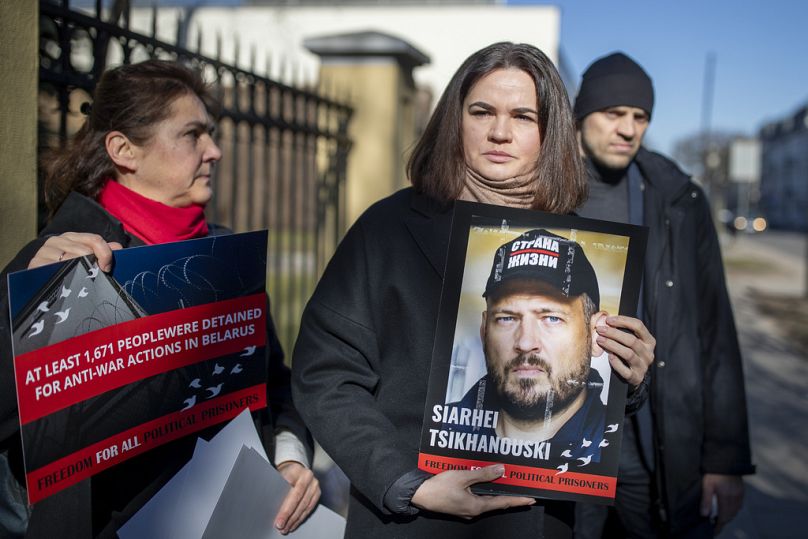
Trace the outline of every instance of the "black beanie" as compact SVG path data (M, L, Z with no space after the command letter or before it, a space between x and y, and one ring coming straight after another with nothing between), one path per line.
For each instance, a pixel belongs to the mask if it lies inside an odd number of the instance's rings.
M576 120L580 121L590 113L616 106L629 106L641 108L651 116L654 100L654 93L651 79L641 66L625 54L617 52L601 58L593 62L583 74L581 83L574 107L574 113Z

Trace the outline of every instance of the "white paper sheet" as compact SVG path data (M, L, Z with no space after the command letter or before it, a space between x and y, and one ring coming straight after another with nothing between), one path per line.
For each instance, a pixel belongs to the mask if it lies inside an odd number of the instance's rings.
M286 495L291 487L270 463L258 436L249 411L245 409L208 442L199 438L192 458L151 500L118 531L120 539L193 539L227 537L270 539L289 537L297 539L335 539L344 537L345 520L325 506L318 506L299 529L283 537L273 526L275 517Z
M242 446L253 448L268 462L265 452L255 429L249 410L245 410L228 423L210 442L198 441L192 460L185 466L137 513L123 526L119 529L118 534L121 539L140 539L147 537L154 539L200 539L227 480Z

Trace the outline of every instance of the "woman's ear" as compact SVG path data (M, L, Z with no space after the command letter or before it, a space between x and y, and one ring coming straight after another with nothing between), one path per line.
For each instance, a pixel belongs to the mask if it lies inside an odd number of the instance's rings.
M599 311L594 313L590 320L591 348L591 357L599 357L604 353L604 349L597 343L598 334L596 330L597 325L606 325L605 319L609 314L605 311Z
M105 137L105 148L110 158L116 166L128 172L133 172L137 170L137 150L133 142L125 135L119 131L111 131Z

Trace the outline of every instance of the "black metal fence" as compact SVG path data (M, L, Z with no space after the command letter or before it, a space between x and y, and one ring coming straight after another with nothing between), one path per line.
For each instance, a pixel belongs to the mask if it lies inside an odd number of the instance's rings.
M176 26L177 42L173 44L156 39L158 15L156 8L152 11L151 36L130 31L129 2L114 2L104 21L100 0L96 1L94 14L72 10L68 0L40 0L39 153L64 142L80 127L84 118L79 107L90 98L97 79L110 62L131 63L154 57L178 60L201 70L222 104L216 135L223 154L213 179L215 195L206 212L208 219L239 231L269 228L268 287L272 300L272 309L281 341L289 352L297 333L300 314L324 266L336 246L344 227L344 188L347 158L351 145L346 131L353 109L310 89L298 88L256 74L254 65L247 69L221 62L221 44L214 59L180 46L188 25L181 19ZM40 210L40 224L44 224L45 212ZM196 50L202 49L200 32Z

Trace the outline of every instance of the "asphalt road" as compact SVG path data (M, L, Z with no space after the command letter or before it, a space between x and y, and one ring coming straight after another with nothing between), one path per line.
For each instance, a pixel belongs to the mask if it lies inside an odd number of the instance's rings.
M743 352L752 444L757 473L746 478L746 499L740 514L721 534L721 538L808 538L808 398L808 301L806 291L806 234L767 232L759 235L739 235L724 242L724 253L728 282Z

